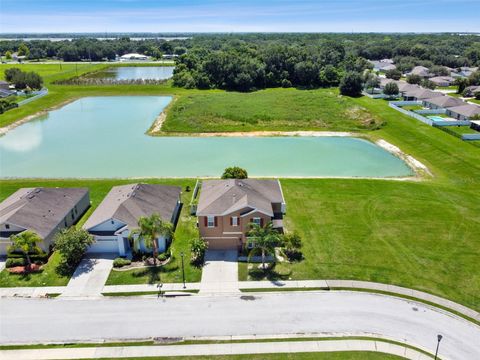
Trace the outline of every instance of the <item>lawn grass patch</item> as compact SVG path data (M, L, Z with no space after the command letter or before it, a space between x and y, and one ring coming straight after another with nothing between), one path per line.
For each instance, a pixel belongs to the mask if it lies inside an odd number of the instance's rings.
M222 92L216 91L192 93L181 97L171 106L162 130L166 132L222 132L226 131L293 130L317 130L358 131L375 129L382 126L382 120L363 107L355 103L351 98L340 96L336 89L301 90L291 89L268 89L250 93Z
M71 276L62 276L57 272L57 268L61 260L61 256L58 252L54 252L50 257L48 262L45 264L40 272L36 272L24 274L16 274L10 273L7 268L0 272L0 287L30 287L53 286L66 286Z

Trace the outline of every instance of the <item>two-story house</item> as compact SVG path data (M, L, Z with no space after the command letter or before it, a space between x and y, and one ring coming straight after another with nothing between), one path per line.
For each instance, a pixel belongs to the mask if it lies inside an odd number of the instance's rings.
M208 243L209 249L218 249L225 250L240 249L244 246L253 246L248 241L247 235L252 222L263 226L271 221L274 227L280 231L284 230L282 220L286 210L286 206L281 186L278 180L245 179L239 180L231 180L207 180L203 181L197 208L198 224L201 237Z

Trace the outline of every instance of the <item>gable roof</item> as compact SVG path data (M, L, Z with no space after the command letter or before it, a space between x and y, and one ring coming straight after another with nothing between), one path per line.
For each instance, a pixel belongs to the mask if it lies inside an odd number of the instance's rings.
M465 104L463 105L449 108L449 111L468 117L470 117L480 113L480 106L475 105L471 104Z
M278 180L249 179L230 179L228 180L205 180L202 185L200 196L197 209L197 216L216 215L222 216L246 208L255 209L269 216L274 216L273 212L272 203L283 203L284 199L280 184Z
M6 199L0 205L0 223L10 223L34 232L45 239L80 201L88 192L88 188L22 188L17 191Z
M425 98L424 102L442 107L446 108L464 105L466 103L460 99L449 96L440 96L442 97L438 97L426 99Z
M159 214L164 221L171 221L177 205L181 192L181 188L177 186L172 186L137 183L113 187L104 199L91 215L82 228L87 230L93 227L111 219L117 219L132 228L138 227L138 219L142 216L149 216L155 213Z
M420 87L417 88L412 90L408 90L404 93L409 97L414 97L421 100L426 99L435 98L433 97L445 96L441 93L432 91L432 90L427 89Z
M428 79L431 81L437 84L440 83L448 82L450 83L454 81L455 79L453 77L449 76L438 76Z
M419 75L420 76L425 77L429 75L430 75L429 70L427 67L421 66L415 66L411 71L409 74Z

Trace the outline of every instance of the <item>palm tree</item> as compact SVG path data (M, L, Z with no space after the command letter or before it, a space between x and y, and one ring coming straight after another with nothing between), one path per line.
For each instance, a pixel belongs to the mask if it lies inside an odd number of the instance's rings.
M157 239L161 236L172 238L173 236L173 228L172 224L168 222L164 222L161 218L159 214L155 213L148 217L139 217L138 224L139 228L132 230L131 235L134 239L137 247L141 239L144 241L144 245L149 248L153 248L154 265L156 265L156 262L158 254L158 244ZM139 235L135 237L134 235Z
M29 254L29 252L37 251L41 251L37 244L43 240L39 235L32 231L27 230L15 235L10 236L10 240L12 241L12 245L9 247L9 251L21 250L24 254L26 258L27 262L26 270L31 270L31 260Z
M266 267L265 262L266 254L274 252L275 246L280 240L280 234L273 227L272 222L269 222L263 227L257 224L251 224L251 228L247 235L255 241L255 247L251 251L249 256L260 251L262 260L262 267L265 272Z

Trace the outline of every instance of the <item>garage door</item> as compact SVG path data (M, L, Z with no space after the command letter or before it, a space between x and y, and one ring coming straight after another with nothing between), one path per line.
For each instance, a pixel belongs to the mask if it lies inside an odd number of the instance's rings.
M219 238L217 239L208 239L208 249L213 250L238 250L239 247L241 243L239 239L237 238Z
M117 239L116 237L114 238L103 238L101 239L97 238L95 243L90 246L87 252L90 253L118 253L118 248Z

